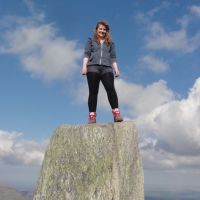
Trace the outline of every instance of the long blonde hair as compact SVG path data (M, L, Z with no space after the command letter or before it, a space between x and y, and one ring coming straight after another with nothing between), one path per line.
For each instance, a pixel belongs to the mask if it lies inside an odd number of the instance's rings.
M111 37L109 33L110 28L107 22L103 20L99 21L98 21L95 27L94 31L94 35L93 37L95 41L99 44L100 44L100 39L97 33L97 28L98 30L99 25L101 25L105 26L106 29L105 42L108 46L112 43L112 41Z

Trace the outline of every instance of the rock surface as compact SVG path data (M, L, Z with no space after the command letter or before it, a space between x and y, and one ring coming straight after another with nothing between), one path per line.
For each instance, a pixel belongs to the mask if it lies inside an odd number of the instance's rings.
M64 125L57 128L48 145L35 192L34 200L144 200L144 187L143 170L138 145L137 131L135 125L131 120L126 122L103 124L81 125L72 126Z

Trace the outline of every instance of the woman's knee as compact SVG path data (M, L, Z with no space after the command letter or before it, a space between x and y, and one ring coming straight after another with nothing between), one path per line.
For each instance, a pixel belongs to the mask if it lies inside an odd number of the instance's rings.
M92 96L97 96L99 91L97 88L92 88L94 89L89 89L89 95Z

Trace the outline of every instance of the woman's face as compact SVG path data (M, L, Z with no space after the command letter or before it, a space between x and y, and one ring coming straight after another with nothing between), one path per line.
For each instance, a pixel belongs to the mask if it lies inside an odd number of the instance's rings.
M104 25L100 24L99 25L97 29L97 34L100 38L104 39L102 38L105 38L106 34L107 30L106 32L106 27Z

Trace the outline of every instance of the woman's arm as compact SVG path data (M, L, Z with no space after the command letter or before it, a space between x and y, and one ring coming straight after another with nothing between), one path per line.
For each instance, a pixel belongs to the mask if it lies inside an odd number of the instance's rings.
M89 59L87 58L89 57L84 57L83 60L82 71L82 75L86 75L87 71L87 64Z
M113 62L112 65L114 70L115 76L116 77L118 77L120 74L117 63L115 62Z
M120 74L116 60L116 57L115 44L113 41L111 45L111 50L110 54L112 62L112 66L114 70L115 76L116 77L118 77Z
M91 54L91 50L92 46L91 47L92 43L92 39L89 37L87 42L85 46L84 55L82 69L82 75L86 75L87 71L87 66L89 59L89 58Z

